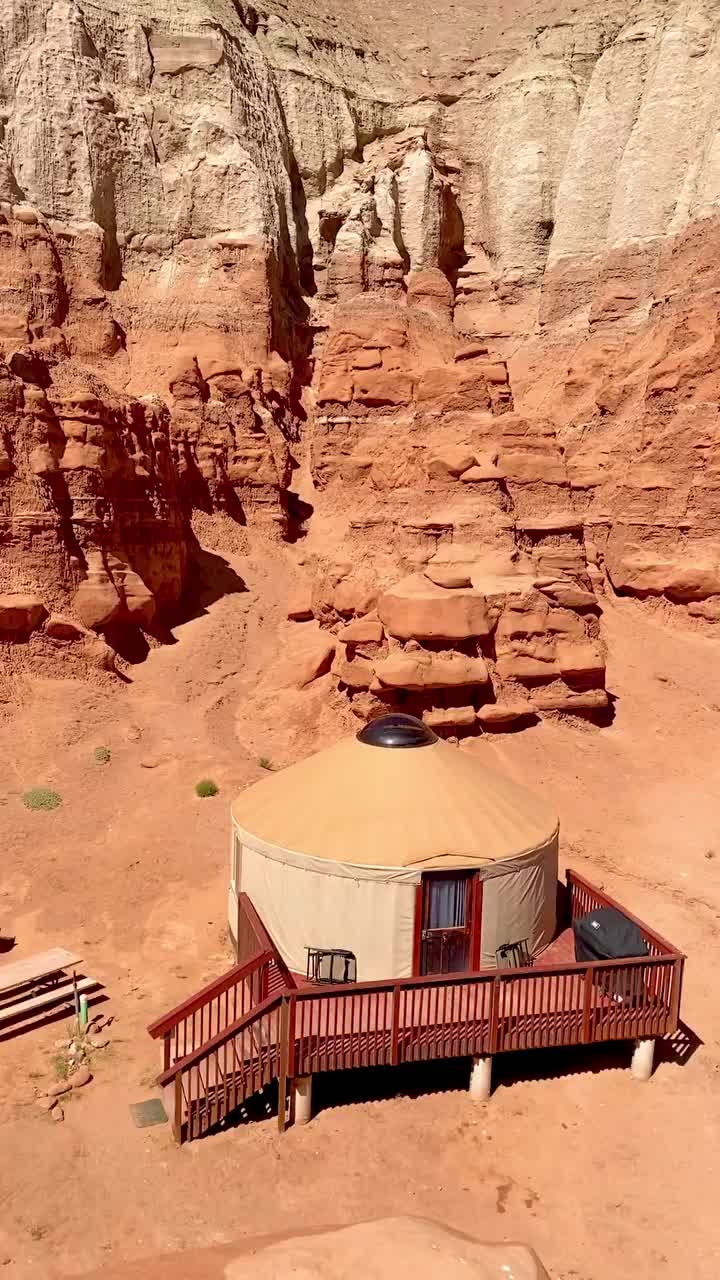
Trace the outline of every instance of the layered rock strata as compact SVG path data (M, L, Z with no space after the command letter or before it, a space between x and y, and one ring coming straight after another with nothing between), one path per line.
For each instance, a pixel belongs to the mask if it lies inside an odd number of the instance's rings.
M421 2L402 22L381 3L253 8L234 0L132 0L120 7L87 0L15 0L0 14L0 643L41 635L61 646L128 628L161 634L186 586L196 512L221 513L258 540L293 538L300 591L288 614L327 633L320 645L357 710L410 701L438 726L492 724L557 709L595 714L606 709L600 611L603 590L635 595L692 627L720 622L717 444L720 193L716 96L720 10L715 0L662 4L593 0L579 13L563 0L548 0L542 13L518 0L491 19L463 6L431 22Z

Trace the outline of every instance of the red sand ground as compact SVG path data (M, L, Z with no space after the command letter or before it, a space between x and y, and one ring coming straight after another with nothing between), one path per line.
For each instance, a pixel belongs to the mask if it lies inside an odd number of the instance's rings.
M555 800L563 819L562 860L599 882L689 953L682 1017L702 1043L684 1064L662 1060L650 1086L637 1083L626 1070L627 1050L509 1058L498 1066L496 1091L488 1107L473 1105L461 1088L465 1068L434 1077L425 1095L329 1105L307 1126L278 1137L274 1118L178 1149L164 1128L137 1130L127 1105L149 1096L160 1053L143 1031L150 1019L226 966L225 918L229 801L235 789L261 775L259 756L283 765L355 726L324 680L304 694L266 695L275 612L256 608L260 567L238 560L249 594L225 598L178 631L178 645L155 651L124 689L112 694L66 680L26 686L17 715L0 724L1 797L0 926L17 934L16 957L56 944L79 950L110 995L112 1045L96 1057L94 1082L70 1101L61 1126L33 1107L34 1092L52 1079L50 1056L62 1023L0 1044L0 1260L4 1280L80 1274L118 1261L392 1214L420 1213L487 1239L524 1239L535 1247L556 1280L675 1277L715 1280L720 1271L720 1224L717 1219L719 1018L715 989L720 906L720 667L716 640L668 629L627 601L607 605L611 660L609 686L618 699L615 723L603 731L550 721L524 733L483 739L471 747ZM31 785L51 785L63 795L63 807L52 813L28 813L18 798ZM196 800L192 784L211 775L222 789L215 800ZM91 754L98 744L111 747L111 764L96 765Z

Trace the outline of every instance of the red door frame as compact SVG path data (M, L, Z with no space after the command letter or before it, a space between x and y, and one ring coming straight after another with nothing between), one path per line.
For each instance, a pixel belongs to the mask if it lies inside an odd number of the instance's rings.
M469 900L470 928L470 963L468 972L474 972L480 969L483 900L483 881L478 871L470 876ZM453 872L437 869L433 872L423 872L420 881L416 887L415 900L412 976L421 976L424 887L424 880L434 875L447 876ZM454 868L457 872L461 874L462 869Z

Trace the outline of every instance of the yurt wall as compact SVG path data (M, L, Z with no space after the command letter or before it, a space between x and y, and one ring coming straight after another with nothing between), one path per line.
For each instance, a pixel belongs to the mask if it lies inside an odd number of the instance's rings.
M308 946L347 949L356 954L358 981L412 976L415 950L417 890L422 874L420 868L394 869L355 866L301 855L270 846L235 826L234 874L241 890L248 894L288 967L295 973L305 973ZM483 886L480 946L481 967L494 967L497 946L527 938L530 951L536 956L552 939L555 930L556 890L558 856L557 836L542 848L509 861L476 869ZM237 900L231 892L230 921L237 917Z
M412 976L416 887L420 880L420 871L353 866L299 855L269 846L236 828L236 838L240 845L239 888L247 893L290 971L304 974L307 960L306 947L346 948L356 955L358 981Z
M480 871L483 882L483 897L481 939L481 967L493 967L496 962L496 950L501 944L527 939L530 952L536 957L552 940L555 934L558 864L558 840L556 834L544 847L518 859L488 866Z

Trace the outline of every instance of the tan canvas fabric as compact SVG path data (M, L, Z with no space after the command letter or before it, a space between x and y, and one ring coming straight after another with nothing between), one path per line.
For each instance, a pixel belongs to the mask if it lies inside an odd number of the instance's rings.
M558 868L558 841L554 837L545 847L538 850L523 863L500 864L510 868L505 874L481 875L483 879L483 898L481 940L481 967L493 967L496 962L496 950L500 945L527 939L531 954L536 956L553 940L556 924L556 891Z
M289 968L296 973L305 973L308 946L346 949L353 952L357 961L357 976L360 981L412 975L416 886L406 879L392 880L380 876L327 875L328 862L314 863L300 859L279 860L243 843L241 887L249 896Z
M240 887L247 892L292 972L305 972L307 945L350 949L356 955L359 980L411 976L412 966L417 884L421 881L422 870L356 866L310 857L273 847L234 827L242 844ZM551 941L555 926L555 893L558 859L557 836L553 836L544 846L518 857L478 868L483 884L481 963L486 968L495 964L495 950L501 943L528 939L531 951L536 955ZM233 929L238 905L232 896L229 913Z
M237 826L268 846L342 864L381 868L423 868L480 866L516 858L547 844L557 834L557 816L543 800L488 767L481 759L444 742L410 749L386 749L361 743L352 737L242 791L232 807Z

